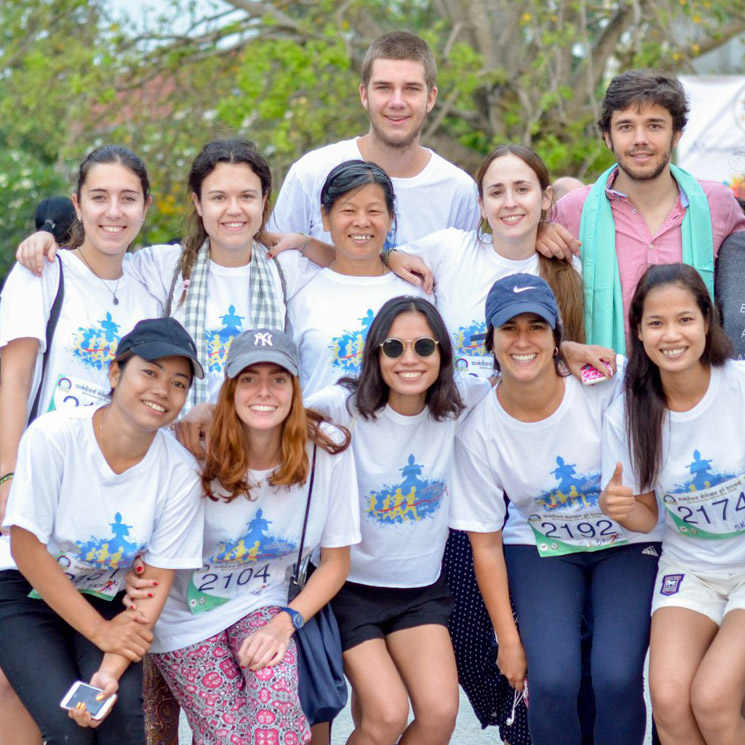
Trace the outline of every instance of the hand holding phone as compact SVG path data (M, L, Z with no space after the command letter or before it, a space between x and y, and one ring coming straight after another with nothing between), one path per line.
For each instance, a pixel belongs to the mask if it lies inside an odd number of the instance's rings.
M582 383L586 385L593 385L611 379L602 374L597 368L589 364L585 364L580 371L580 378ZM602 360L603 364L612 378L613 372L611 367L606 361Z
M95 722L100 722L109 712L117 699L117 695L113 694L107 698L98 698L104 693L102 689L80 681L76 681L67 692L60 703L61 707L68 710L81 726L94 726L78 720L86 714Z

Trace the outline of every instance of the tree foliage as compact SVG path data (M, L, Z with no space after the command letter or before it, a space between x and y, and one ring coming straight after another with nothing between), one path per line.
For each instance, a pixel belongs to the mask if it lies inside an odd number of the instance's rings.
M741 0L175 0L155 2L143 25L120 20L107 0L8 0L0 5L0 191L5 207L0 223L5 262L40 197L69 185L69 174L88 149L107 140L131 145L149 161L156 204L141 239L148 242L178 236L186 197L184 179L190 161L206 140L231 131L252 138L269 159L278 182L295 159L310 148L364 131L367 125L357 94L361 61L368 44L382 32L403 28L417 32L431 44L439 61L439 100L426 125L423 141L471 172L487 150L500 141L522 142L539 150L553 172L591 178L610 161L594 129L598 102L609 77L622 69L643 66L690 72L693 59L745 31L745 7Z

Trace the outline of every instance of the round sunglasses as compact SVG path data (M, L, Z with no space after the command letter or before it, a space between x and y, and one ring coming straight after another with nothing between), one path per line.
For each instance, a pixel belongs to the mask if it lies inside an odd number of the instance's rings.
M385 356L392 359L400 358L404 353L405 349L411 347L416 355L421 358L425 358L433 355L439 342L433 338L424 336L420 337L415 340L403 340L396 338L389 338L379 345Z

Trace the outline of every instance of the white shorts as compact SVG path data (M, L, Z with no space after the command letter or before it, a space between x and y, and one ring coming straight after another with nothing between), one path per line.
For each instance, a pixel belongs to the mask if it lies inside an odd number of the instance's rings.
M736 609L745 609L745 569L738 571L726 570L702 572L690 571L688 567L674 560L666 560L664 553L659 563L652 603L652 613L661 608L668 607L682 607L701 613L719 626L727 613Z

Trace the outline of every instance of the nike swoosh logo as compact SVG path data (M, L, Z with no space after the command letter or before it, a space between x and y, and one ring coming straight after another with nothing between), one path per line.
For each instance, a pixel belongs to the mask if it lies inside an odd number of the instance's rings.
M537 289L534 287L529 287L531 286L526 287L522 287L514 286L513 289L514 293L520 293L529 290Z

